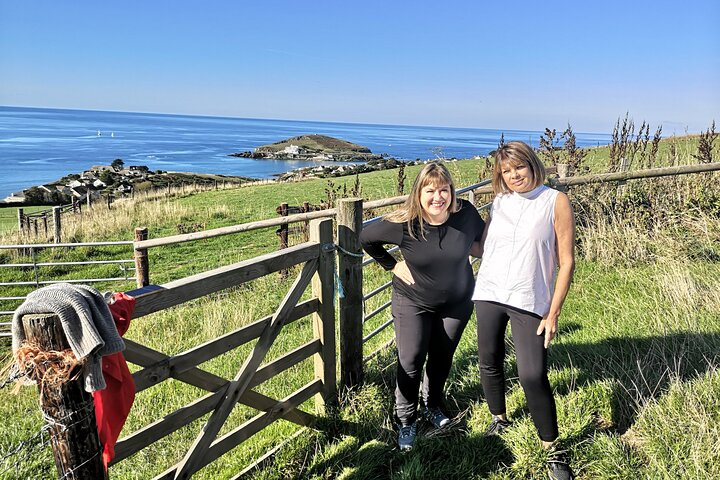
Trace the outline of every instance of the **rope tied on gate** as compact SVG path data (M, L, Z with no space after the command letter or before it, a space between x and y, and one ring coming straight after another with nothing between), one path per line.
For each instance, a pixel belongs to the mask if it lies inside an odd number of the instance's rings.
M359 253L351 252L343 248L339 245L335 244L335 248L347 255L357 258L363 258L365 253L361 252Z
M345 298L345 294L342 282L338 273L337 270L334 272L335 282L335 288L338 294L338 298ZM364 252L357 253L348 251L339 245L334 243L334 248L346 255L357 258L364 258Z

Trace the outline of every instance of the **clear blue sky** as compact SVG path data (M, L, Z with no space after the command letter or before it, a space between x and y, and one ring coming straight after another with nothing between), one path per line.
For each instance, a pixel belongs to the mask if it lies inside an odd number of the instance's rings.
M116 1L0 0L0 105L50 107L332 121L516 129L563 128L569 121L576 131L609 133L618 117L629 112L637 124L646 119L653 129L662 123L666 135L707 129L714 118L720 123L720 0L652 1L636 0L570 1L402 1L382 0L344 1L316 0L194 1L144 0Z

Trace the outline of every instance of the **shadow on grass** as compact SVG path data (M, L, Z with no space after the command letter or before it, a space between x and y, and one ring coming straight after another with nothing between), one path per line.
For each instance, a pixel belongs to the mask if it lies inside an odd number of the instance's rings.
M573 390L598 381L611 380L613 385L612 400L612 421L618 433L624 433L635 421L641 409L647 401L657 399L666 392L672 380L686 381L691 380L720 365L720 334L685 332L660 336L642 337L624 337L610 338L597 343L582 343L558 342L551 351L549 360L551 368L574 368L579 372L572 380L555 385L556 394L564 395Z
M396 432L386 428L374 431L366 424L333 419L325 433L334 433L329 437L321 460L312 465L298 478L333 478L342 474L342 478L350 480L398 478L415 479L482 478L513 462L513 456L500 438L468 433L464 418L450 426L439 431L424 423L420 424L417 440L412 450L401 452L396 445Z
M611 380L612 388L612 427L621 434L631 427L643 406L650 400L658 399L667 389L672 380L688 381L695 378L709 370L720 366L720 334L683 332L665 335L644 337L615 337L592 343L579 343L563 340L554 342L549 352L549 367L556 370L572 369L570 379L552 383L557 398L596 382ZM477 372L471 365L477 362L477 358L470 349L456 353L455 366L449 382L457 382L470 372ZM479 383L452 393L455 397L483 402L484 396ZM506 377L509 383L518 384L516 363L512 360L506 364ZM582 328L578 324L570 324L563 328L565 334ZM526 405L517 411L509 413L513 416L529 414ZM512 353L512 342L510 337L506 345L508 353Z
M437 431L422 422L415 447L410 452L400 452L396 447L397 434L390 426L395 369L392 363L395 358L394 349L388 349L367 372L364 389L372 385L374 394L359 401L373 401L376 413L348 420L341 418L339 411L331 413L316 426L322 438L316 446L313 461L298 472L297 478L388 479L392 478L413 479L484 478L493 474L514 474L507 470L516 460L510 447L497 437L486 437L469 428L465 414L485 398L477 374L477 355L470 343L465 343L457 353L449 381L448 414L460 416L452 427ZM572 342L567 336L554 343L549 353L550 369L565 372L552 382L559 403L563 397L600 382L610 385L610 405L612 426L590 418L563 440L572 448L591 438L596 432L609 430L621 434L631 427L647 402L665 394L672 380L689 381L720 365L720 334L684 332L658 336L611 338L592 343ZM506 364L508 383L514 389L519 388L514 360ZM529 415L525 402L509 414L516 418ZM565 325L564 334L581 329L580 324ZM512 353L512 340L508 339L508 352ZM355 392L347 392L350 404ZM346 417L346 407L341 407Z

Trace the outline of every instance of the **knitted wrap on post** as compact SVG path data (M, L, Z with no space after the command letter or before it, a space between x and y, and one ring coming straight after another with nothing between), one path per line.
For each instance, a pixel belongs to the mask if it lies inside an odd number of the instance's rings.
M124 350L125 345L116 328L112 316L103 296L98 290L89 286L58 283L31 292L14 313L12 324L12 347L15 352L26 339L21 320L24 315L33 314L54 313L60 318L62 327L72 350L78 360L84 361L83 372L85 390L89 392L104 389L106 385L102 374L101 357Z

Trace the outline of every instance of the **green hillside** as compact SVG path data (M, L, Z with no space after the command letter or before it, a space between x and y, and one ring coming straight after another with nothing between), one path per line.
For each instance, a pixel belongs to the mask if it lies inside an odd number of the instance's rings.
M578 221L578 260L575 278L560 320L560 336L550 349L550 381L556 393L561 437L570 450L578 478L720 478L717 450L720 440L720 242L720 176L717 172L606 185L577 186L569 190ZM266 467L247 475L255 479L482 479L545 479L544 454L537 439L517 377L514 354L507 358L509 412L514 422L502 437L483 437L490 415L483 400L477 367L475 321L471 320L457 353L447 389L449 412L458 417L454 427L438 434L423 425L417 447L407 454L397 451L391 419L395 353L390 347L368 362L364 386L341 394L340 404L316 426L291 440ZM397 169L346 177L250 186L227 190L123 200L67 222L68 240L130 239L135 226L148 226L152 238L276 217L277 205L327 202L356 193L368 200L397 195ZM179 353L273 312L293 279L275 275L135 321L127 337L169 354ZM150 250L151 282L160 284L275 250L279 242L274 228ZM180 459L203 426L198 421L110 469L111 479L149 479ZM0 388L0 454L36 434L42 424L35 387L24 387L18 396ZM281 420L192 477L202 479L232 478L266 451L294 435L298 427ZM132 432L200 396L199 390L177 382L165 382L139 394L124 433ZM17 467L13 455L0 464L0 478L49 478L55 473L48 447L24 456ZM697 137L663 141L651 165L638 154L630 168L696 163ZM312 362L304 362L277 379L257 388L274 399L284 397L312 377ZM303 319L288 326L271 352L271 359L306 342L312 335L312 325ZM458 185L472 184L486 174L484 158L447 163ZM246 345L201 367L231 379L252 347ZM583 162L593 171L606 171L609 155L607 147L591 149ZM364 269L365 293L389 279L388 274L372 264ZM72 255L123 258L128 250L95 247ZM256 412L241 406L232 413L227 429L241 424ZM366 355L393 338L388 329L366 345ZM389 298L379 294L365 305L370 312ZM0 243L17 243L21 238L6 229ZM94 268L72 274L81 278L108 273ZM1 263L16 263L18 256L0 252ZM421 166L406 167L407 178L412 180ZM62 258L45 250L39 258ZM132 281L123 287L107 285L100 288L131 289ZM377 325L365 325L365 334ZM302 408L312 411L311 401Z

